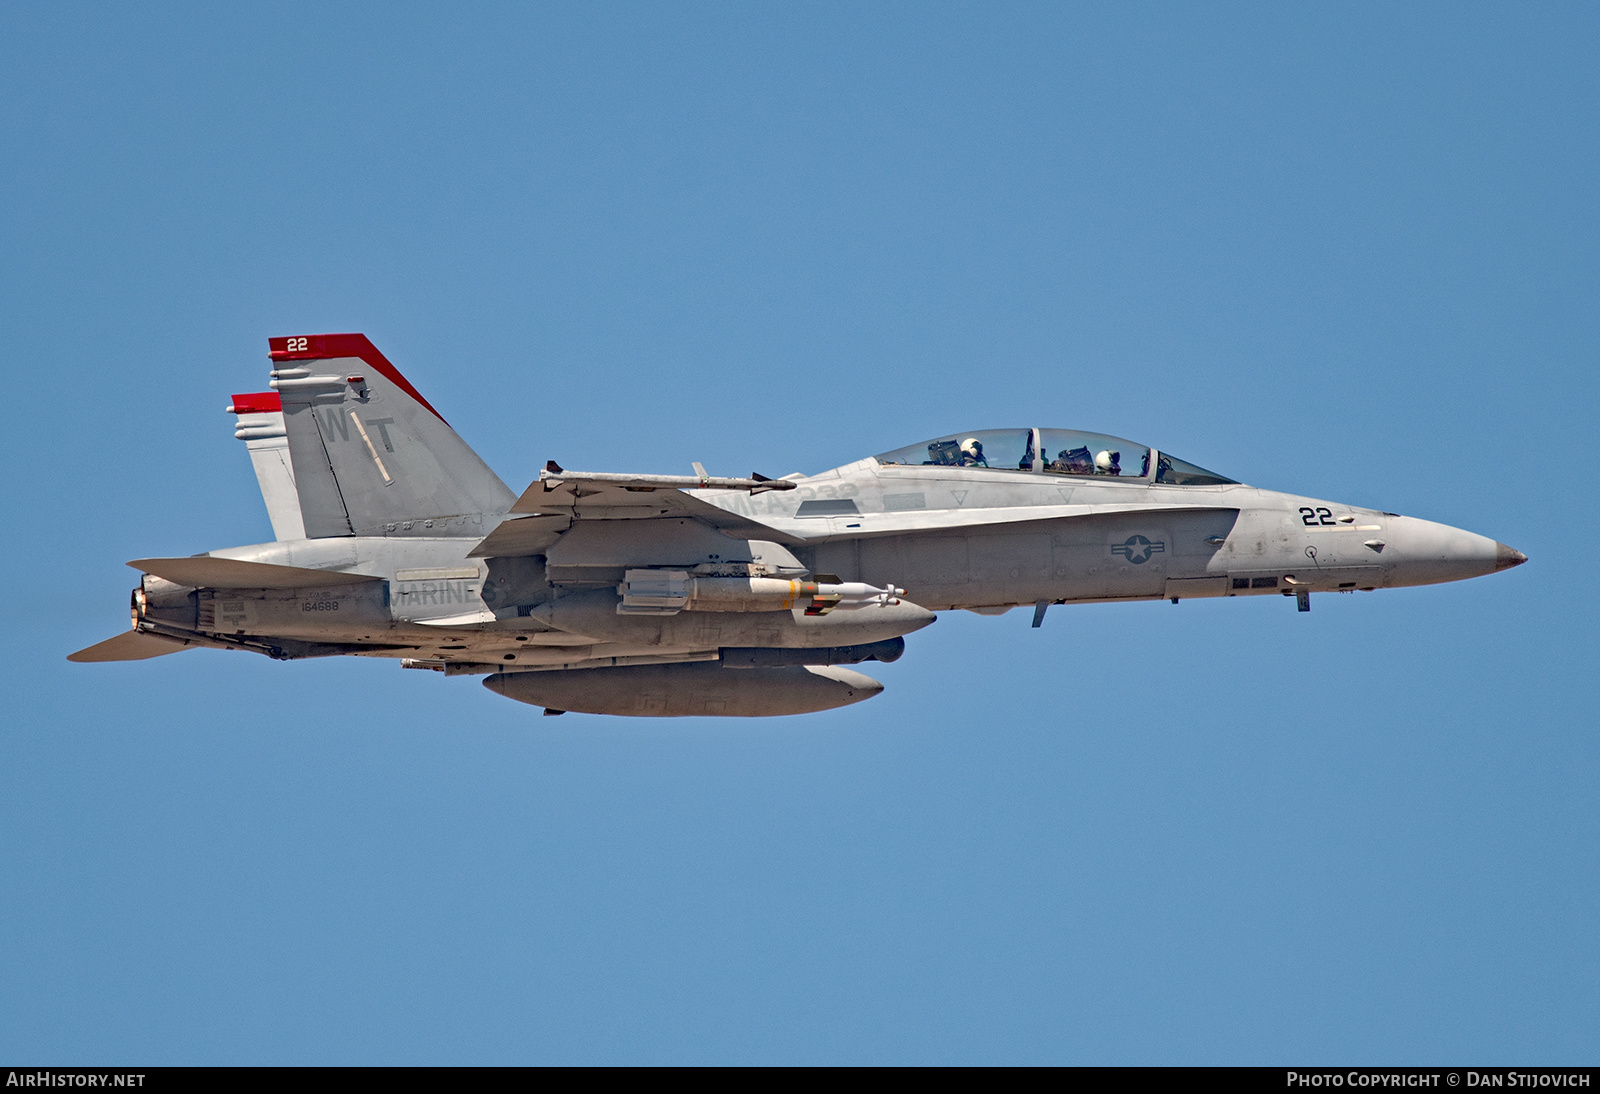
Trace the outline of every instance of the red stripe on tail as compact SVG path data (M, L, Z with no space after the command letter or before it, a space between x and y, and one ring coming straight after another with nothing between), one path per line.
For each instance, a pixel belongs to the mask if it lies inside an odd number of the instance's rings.
M281 412L281 396L274 391L236 395L231 396L232 404L230 409L237 414Z
M442 421L443 417L376 348L363 333L343 333L269 338L269 357L275 362L295 360L312 360L347 357L357 357L382 374Z

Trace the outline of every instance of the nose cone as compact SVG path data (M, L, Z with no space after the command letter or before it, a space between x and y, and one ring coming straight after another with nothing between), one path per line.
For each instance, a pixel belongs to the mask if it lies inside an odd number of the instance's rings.
M1527 561L1526 555L1502 543L1496 543L1496 571L1507 569L1520 565Z
M1423 585L1460 580L1492 573L1524 561L1526 557L1487 537L1442 524L1408 517L1396 517L1387 519L1381 537L1389 542L1384 555L1389 587Z

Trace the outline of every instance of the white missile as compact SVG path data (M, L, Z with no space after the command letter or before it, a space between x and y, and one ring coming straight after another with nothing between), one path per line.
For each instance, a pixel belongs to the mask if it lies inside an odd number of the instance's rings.
M682 570L654 569L629 569L617 589L622 598L619 614L672 614L681 611L744 612L783 611L801 607L807 614L818 615L837 609L854 609L872 606L887 607L899 604L906 590L890 586L880 587L858 582L827 582L767 577L701 577Z

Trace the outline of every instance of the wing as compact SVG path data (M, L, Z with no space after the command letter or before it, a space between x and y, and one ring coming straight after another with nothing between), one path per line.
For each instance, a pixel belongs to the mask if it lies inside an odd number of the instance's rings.
M553 463L518 498L510 511L521 516L506 520L471 551L473 558L535 554L548 549L575 521L655 519L666 517L684 517L732 537L782 543L803 543L804 537L723 509L697 496L699 492L793 490L795 483L756 475L746 479L693 476L661 476L568 472Z

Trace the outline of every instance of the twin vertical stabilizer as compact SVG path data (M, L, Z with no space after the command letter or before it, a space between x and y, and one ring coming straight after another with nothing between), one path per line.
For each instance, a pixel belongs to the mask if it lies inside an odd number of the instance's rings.
M282 541L306 538L295 483L284 419L278 393L269 391L261 393L235 394L227 412L238 415L234 437L245 441L274 532L275 540Z
M241 415L235 435L247 442L277 540L365 535L484 536L486 528L509 510L516 497L363 334L329 334L269 339L273 392L235 396L230 410Z

